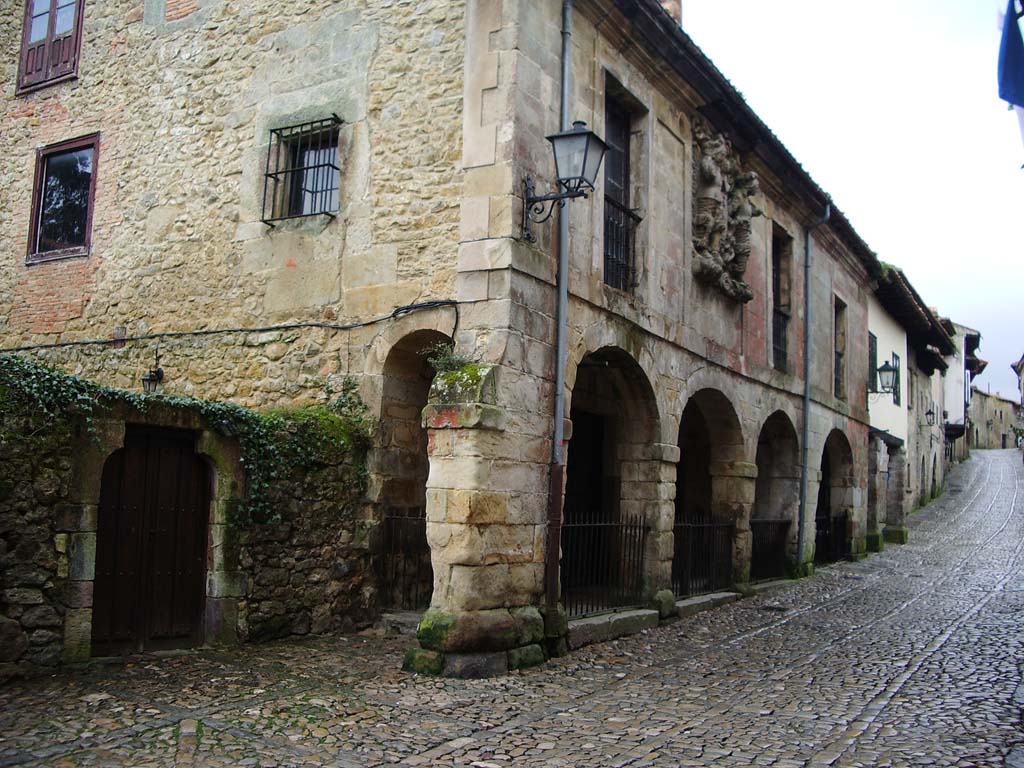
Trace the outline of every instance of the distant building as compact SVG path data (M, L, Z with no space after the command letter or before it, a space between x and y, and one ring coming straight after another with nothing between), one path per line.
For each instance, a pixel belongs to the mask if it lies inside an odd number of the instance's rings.
M988 449L1012 448L1016 446L1016 434L1013 427L1017 425L1022 407L1016 398L1009 398L997 393L990 393L974 387L970 408L971 446L975 448Z

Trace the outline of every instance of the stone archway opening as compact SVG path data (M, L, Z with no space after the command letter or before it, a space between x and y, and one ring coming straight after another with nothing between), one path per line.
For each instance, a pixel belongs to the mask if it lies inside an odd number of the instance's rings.
M833 430L828 436L822 453L820 477L815 515L815 564L822 565L836 562L848 557L850 553L850 533L853 487L853 465L852 450L846 437L838 430Z
M650 446L658 440L658 416L653 390L638 363L620 348L607 347L585 356L578 366L572 393L570 416L572 428L567 454L561 549L560 578L563 603L569 616L583 616L645 603L646 563L649 533L658 515L658 462L650 458Z
M370 456L371 496L382 532L380 555L378 559L378 592L380 608L393 611L423 611L430 605L433 587L433 575L430 550L426 536L426 483L429 472L428 435L422 424L422 412L427 403L430 388L435 372L426 359L427 351L438 344L451 344L450 337L435 330L419 330L405 336L391 348L384 362L379 427L376 442Z
M679 431L680 460L677 465L672 580L674 594L684 596L713 592L747 580L745 570L749 563L750 505L753 490L747 487L753 480L753 468L743 464L743 440L739 421L729 400L718 390L705 389L693 394L683 411Z
M795 559L797 518L799 513L800 475L797 433L789 417L781 411L777 411L767 419L759 435L756 456L757 474L754 504L751 519L752 551L751 556L751 580L756 581L786 576L788 564Z
M933 499L937 497L938 493L938 474L937 455L933 453L930 488L930 498Z

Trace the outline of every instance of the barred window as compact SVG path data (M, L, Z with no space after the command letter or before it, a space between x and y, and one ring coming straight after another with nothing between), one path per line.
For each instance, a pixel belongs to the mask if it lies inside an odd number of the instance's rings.
M271 130L271 140L268 148L263 201L262 221L273 226L274 221L325 214L332 217L339 210L340 169L338 151L340 128L343 121L335 114L329 118Z

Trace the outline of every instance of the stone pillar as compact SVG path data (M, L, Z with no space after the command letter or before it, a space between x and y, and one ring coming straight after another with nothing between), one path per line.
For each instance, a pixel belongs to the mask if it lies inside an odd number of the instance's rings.
M738 461L712 461L710 468L712 479L712 517L717 521L734 523L734 532L732 556L732 580L735 585L745 585L749 583L752 551L752 539L750 521L756 493L757 465L750 462Z
M884 540L889 543L904 544L908 541L909 533L906 524L906 509L907 497L905 492L906 478L906 452L904 448L889 447L888 452L888 486L886 496L886 502L885 523L883 531Z
M64 621L63 662L85 662L91 657L91 635L99 502L104 464L109 455L124 445L124 422L109 420L100 420L95 423L92 436L76 459L72 471L69 498L73 500L62 508L55 529L55 543L58 554L58 575L66 579L64 586L66 611Z
M626 444L618 448L621 462L621 493L620 512L634 515L640 513L648 526L644 558L644 591L648 602L658 609L663 619L675 612L675 600L671 579L674 550L673 528L675 512L674 500L676 493L676 466L680 457L680 448L670 443Z
M884 442L875 436L869 439L868 499L866 532L865 537L866 550L870 552L880 552L884 547L884 539L882 531L886 518L888 467L889 454Z
M522 436L509 429L506 411L496 405L498 366L469 364L457 370L437 373L422 420L428 431L430 471L427 483L427 534L434 575L433 602L418 626L419 647L406 655L406 668L416 671L462 677L492 676L545 661L543 617L537 607L543 594L545 545L544 504L548 478L547 464L521 460Z
M807 485L803 518L803 543L802 550L797 552L794 564L796 577L810 576L814 571L815 544L816 538L816 515L818 494L822 478L822 471L807 467ZM801 550L799 540L799 528L796 536L798 537L797 548ZM795 519L799 527L799 508Z

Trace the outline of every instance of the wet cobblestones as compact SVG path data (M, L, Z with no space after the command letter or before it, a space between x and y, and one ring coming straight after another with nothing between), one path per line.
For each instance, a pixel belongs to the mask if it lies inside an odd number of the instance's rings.
M1016 691L1024 658L1024 473L1017 451L979 452L951 475L949 493L911 518L911 543L858 562L825 568L813 577L631 638L587 648L524 673L483 681L441 680L411 676L398 668L411 639L352 636L135 660L0 687L0 766L370 766L398 764L428 766L777 766L1003 766L1009 749L1023 742Z

